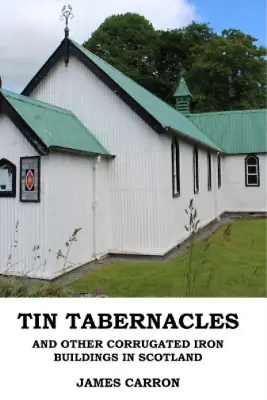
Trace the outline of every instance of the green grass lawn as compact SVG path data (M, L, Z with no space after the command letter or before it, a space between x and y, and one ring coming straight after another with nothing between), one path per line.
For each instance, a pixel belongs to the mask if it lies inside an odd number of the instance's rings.
M193 248L193 261L192 268L194 277L197 270L192 296L201 297L266 297L266 220L262 219L255 220L242 220L233 222L231 226L231 233L228 241L225 237L225 226L221 227L216 233L209 238L210 245L207 249L207 240L199 241ZM157 262L122 262L118 261L98 267L87 273L80 279L71 283L70 288L79 292L88 292L98 287L106 295L116 297L184 297L186 288L186 275L188 267L189 251L185 252L172 260Z

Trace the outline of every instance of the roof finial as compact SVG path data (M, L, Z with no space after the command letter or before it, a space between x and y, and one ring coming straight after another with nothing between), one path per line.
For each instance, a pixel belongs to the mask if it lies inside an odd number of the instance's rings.
M72 12L72 6L70 5L65 5L64 7L63 5L61 19L62 20L66 19L65 20L66 25L65 28L65 38L68 39L69 35L69 30L68 23L70 18L71 20L74 16Z

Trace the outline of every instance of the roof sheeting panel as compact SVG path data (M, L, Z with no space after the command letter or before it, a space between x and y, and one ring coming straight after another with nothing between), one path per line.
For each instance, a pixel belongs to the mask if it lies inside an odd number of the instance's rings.
M267 152L267 109L262 109L260 110L251 110L222 112L215 112L199 114L190 114L189 119L200 129L223 149L226 153L233 154L258 153Z
M51 147L66 149L79 152L83 152L93 154L108 155L109 153L95 137L79 120L73 113L67 110L39 101L1 89L0 91L8 102L48 148Z

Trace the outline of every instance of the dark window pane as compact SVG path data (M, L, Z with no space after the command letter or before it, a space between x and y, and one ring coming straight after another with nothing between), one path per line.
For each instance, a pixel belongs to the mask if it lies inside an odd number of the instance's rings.
M218 165L217 164L218 169L218 188L222 187L221 186L221 157L222 156L218 155L218 161L217 159Z
M208 164L208 190L211 190L211 156L209 152L207 156Z
M199 191L199 177L198 160L198 150L196 146L193 151L193 171L194 177L193 175L194 185L194 193L198 193Z
M251 185L256 185L258 183L258 179L257 175L248 175L248 184Z
M255 174L257 173L257 167L255 166L248 166L248 173Z
M257 159L255 157L251 156L252 157L248 157L247 160L247 164L250 165L257 165Z
M177 192L179 195L180 191L180 161L179 146L177 141L176 143L176 180Z

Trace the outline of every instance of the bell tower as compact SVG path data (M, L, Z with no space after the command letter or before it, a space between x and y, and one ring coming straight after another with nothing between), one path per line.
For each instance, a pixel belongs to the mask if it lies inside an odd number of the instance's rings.
M186 82L184 78L184 72L182 72L179 84L174 94L175 100L176 98L176 109L181 113L185 115L191 114L190 113L190 104L192 97L192 96L187 86Z

